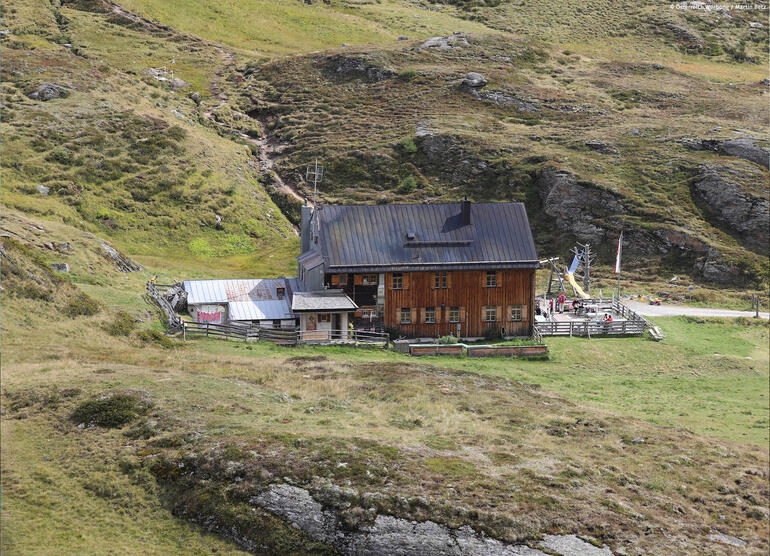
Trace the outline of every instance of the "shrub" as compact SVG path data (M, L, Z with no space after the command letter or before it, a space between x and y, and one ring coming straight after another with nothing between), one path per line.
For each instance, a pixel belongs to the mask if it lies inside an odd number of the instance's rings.
M71 420L79 424L86 424L112 428L119 427L146 413L150 409L150 404L134 396L126 394L109 394L106 396L81 403L72 414Z
M72 318L79 316L90 316L98 313L101 309L99 302L83 293L79 293L63 307L62 312L66 315Z
M411 81L417 77L417 72L413 69L408 69L401 71L398 75L398 80L406 82Z
M398 142L397 146L400 150L407 154L413 154L417 151L417 147L412 137L407 137Z
M441 344L454 344L458 343L458 338L454 336L450 335L446 335L448 336L443 336L438 339L438 343Z
M105 329L111 336L129 336L134 330L136 326L135 319L128 313L122 311L115 314L113 321L106 324Z
M167 349L172 348L177 344L167 336L161 332L156 330L143 330L137 333L137 337L145 343L153 343Z
M408 176L402 180L397 190L397 193L402 194L409 194L415 191L417 187L416 179L412 176Z

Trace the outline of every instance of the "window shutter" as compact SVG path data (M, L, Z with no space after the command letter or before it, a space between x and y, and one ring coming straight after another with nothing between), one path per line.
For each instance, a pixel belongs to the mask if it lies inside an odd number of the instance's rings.
M501 306L496 306L496 320L497 322L501 322L503 319L502 311L503 307Z
M435 309L435 319L436 323L440 323L444 322L444 312L448 310L448 308L446 307L437 306Z
M452 272L447 272L447 288L451 288L452 286Z
M339 284L339 275L335 274L331 275L331 285L336 286L340 285Z
M486 322L486 306L481 306L481 320L482 322Z
M400 324L400 309L399 307L395 307L393 308L393 312L394 318L393 316L392 326L398 327Z
M466 311L464 307L460 307L459 312L460 310L460 322L463 326L463 327L467 326L466 317Z
M525 304L521 306L522 317L522 321L529 321L528 310L528 305Z
M403 289L408 289L409 287L409 273L404 272L402 275L403 277Z
M416 324L418 323L417 318L417 309L415 308L411 308L411 324Z
M420 308L419 311L419 323L425 323L425 308Z
M363 275L357 274L354 277L354 285L363 285Z

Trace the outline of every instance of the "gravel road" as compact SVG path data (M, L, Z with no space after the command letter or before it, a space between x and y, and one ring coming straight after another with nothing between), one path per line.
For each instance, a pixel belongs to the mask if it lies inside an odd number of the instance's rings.
M625 301L625 304L634 311L644 316L690 316L713 317L753 317L755 313L751 311L744 311L721 309L715 309L664 304L659 306L651 305L644 303L632 301ZM766 319L770 318L770 313L761 311L759 312L760 317Z

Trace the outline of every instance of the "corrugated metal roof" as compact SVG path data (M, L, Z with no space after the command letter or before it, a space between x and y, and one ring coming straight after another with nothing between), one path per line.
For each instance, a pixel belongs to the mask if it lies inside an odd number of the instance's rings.
M358 309L357 305L341 290L326 290L317 292L295 292L293 299L292 306L292 311L330 311L339 310L344 311Z
M288 280L290 289L296 291L298 287L296 278L271 278L269 279L243 279L221 280L188 280L184 282L184 288L188 293L187 304L238 302L248 301L278 300L277 291L278 287L286 288Z
M322 206L317 212L320 219L320 249L329 271L343 272L451 268L537 268L538 258L524 205L520 203L471 203L471 224L463 225L460 202L451 204Z
M283 300L268 300L237 302L228 302L229 316L230 320L263 320L286 319L294 318L289 306L287 298Z
M268 320L293 318L290 306L292 293L298 289L298 282L296 278L278 278L274 279L202 280L189 280L184 282L184 288L188 293L188 304L228 303L229 320ZM284 289L283 299L278 298L277 291L279 287Z

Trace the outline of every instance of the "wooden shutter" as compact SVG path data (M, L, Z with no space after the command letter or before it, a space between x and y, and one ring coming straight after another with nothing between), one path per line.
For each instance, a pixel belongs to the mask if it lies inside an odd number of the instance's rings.
M460 315L459 314L460 322L467 330L466 314L466 311L464 307L461 306L459 309Z
M339 284L339 275L336 274L332 274L331 277L331 285L334 286L338 286Z
M354 277L354 285L361 286L359 285L363 285L363 275L359 274L356 274Z
M394 317L392 322L392 326L398 327L401 323L400 322L401 307L394 307L393 310Z
M405 290L409 288L409 273L404 272L403 274L402 272L403 289Z
M451 288L452 286L452 272L447 272L447 288Z
M529 321L528 310L528 305L524 304L525 305L521 305L521 309L522 319L523 322Z
M425 316L426 310L425 308L421 308L417 311L419 311L419 318L418 323L425 323Z
M481 306L481 320L482 322L486 322L486 306Z
M496 306L496 321L501 323L504 319L502 312L503 306Z
M416 324L420 321L417 320L417 312L418 312L416 308L411 308L411 324Z

